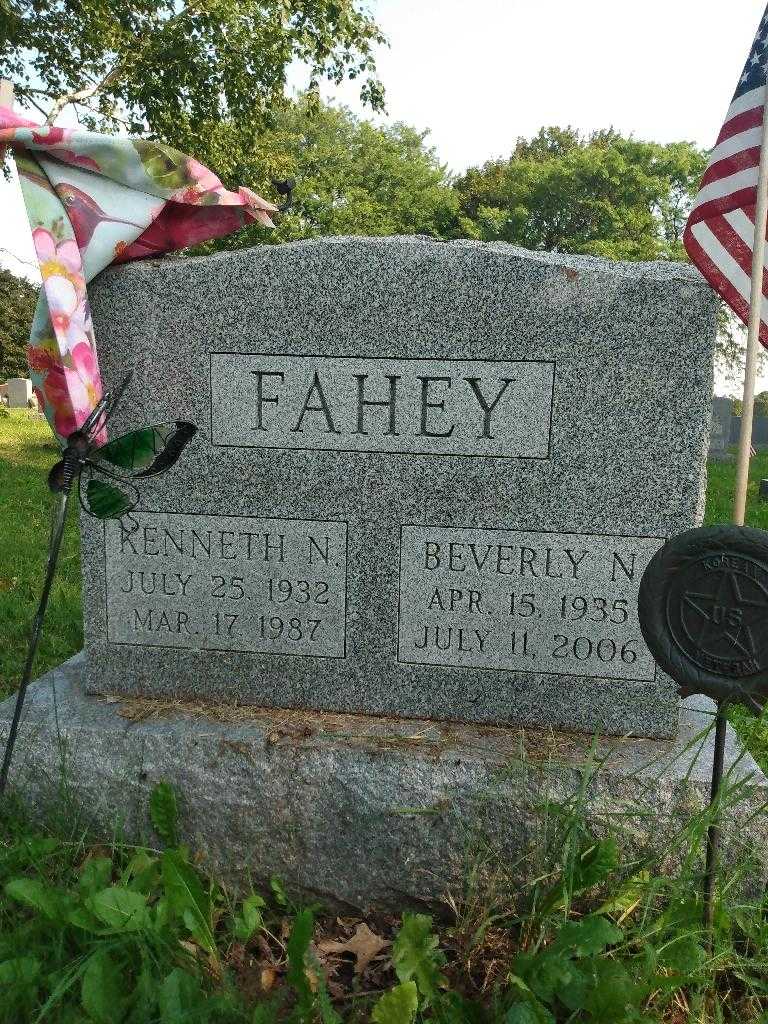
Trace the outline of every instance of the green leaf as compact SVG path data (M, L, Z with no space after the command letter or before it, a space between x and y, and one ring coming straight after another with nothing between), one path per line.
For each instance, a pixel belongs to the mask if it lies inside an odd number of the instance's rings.
M412 979L399 984L389 991L382 995L373 1008L370 1019L376 1024L410 1024L414 1021L418 1007L418 996L416 984Z
M640 1009L650 989L649 985L645 980L632 977L621 963L612 959L600 959L592 962L593 977L590 993L584 1001L583 1006L599 1024L613 1024L617 1021L633 1019L629 1016L630 1011Z
M298 913L294 920L293 927L286 948L288 963L288 969L286 975L287 980L297 994L298 1000L298 1011L301 1020L309 1020L312 1013L313 996L306 972L306 957L312 937L314 926L314 916L310 910L305 910Z
M592 956L601 952L608 946L620 942L623 937L623 931L607 918L595 915L591 915L579 921L569 921L562 926L550 949L567 950L577 957Z
M66 914L66 922L83 930L97 934L103 934L105 929L102 921L98 918L83 905L79 904L70 909Z
M403 923L393 943L393 961L399 982L415 980L425 1006L434 1001L444 983L441 969L445 962L445 957L439 949L439 939L432 931L432 919L429 915L404 913Z
M190 1019L199 1009L204 997L199 981L195 978L180 968L175 968L164 980L159 991L160 1024L189 1024Z
M81 869L79 879L79 886L84 895L92 894L108 886L112 877L113 865L111 859L103 857L89 858Z
M124 931L136 931L148 927L149 921L146 896L121 886L111 886L85 899L85 906L107 927Z
M317 980L317 989L315 994L316 1002L320 1012L320 1016L322 1024L342 1024L341 1018L336 1012L333 1007L328 991L325 978L321 967L319 963L316 959L312 958L311 965Z
M119 966L106 951L100 950L90 956L83 973L81 983L81 1004L91 1019L99 1024L118 1024L125 1014L127 994L124 987L124 973Z
M235 916L234 925L234 931L237 938L244 942L248 941L256 931L262 927L263 921L262 910L266 905L264 900L257 894L252 894L242 902L240 914Z
M555 1019L543 1006L525 1002L519 1002L512 1005L508 1010L503 1019L503 1024L555 1024Z
M138 974L131 996L131 1005L130 1024L142 1024L146 1021L158 1019L158 1003L160 987L151 969L149 959L143 954L141 969Z
M580 968L575 962L569 961L568 971L564 973L555 987L555 993L561 1002L572 1012L582 1009L585 1005L590 991L591 978L590 971L594 961L590 960L582 961L584 969Z
M556 995L579 985L580 978L573 962L564 954L552 948L548 948L536 954L524 954L514 960L514 970L525 976L531 989L539 999L548 1004L552 1004ZM528 961L524 967L524 959L527 955Z
M162 860L162 874L165 891L169 906L183 921L197 942L212 955L217 956L216 947L211 928L211 904L194 869L183 858L179 850L170 849L163 852Z
M160 782L154 788L150 797L150 816L153 827L162 840L169 846L175 846L177 842L176 827L178 812L176 797L173 787L164 782Z
M139 850L130 860L123 871L121 877L121 884L133 890L149 895L158 885L161 875L160 862L159 858L152 856L145 850Z
M279 1013L281 1004L279 999L273 998L272 1000L261 1002L254 1008L251 1019L250 1024L277 1024L279 1017Z
M274 897L279 906L288 908L289 902L286 892L282 883L277 876L272 876L270 880L270 887Z
M32 986L39 976L41 968L40 961L35 957L23 956L0 962L0 986L22 985L27 986Z
M63 918L66 907L61 894L40 880L23 877L9 880L5 886L6 895L18 902L24 903L31 907L50 920L59 921Z
M646 870L642 870L631 877L609 896L610 897L595 910L599 914L625 913L634 907L647 889L651 874Z
M615 840L609 838L595 842L582 852L576 861L573 872L572 881L572 893L582 892L605 880L611 872L617 868L619 861L619 852Z
M658 950L659 963L663 966L680 973L687 977L697 973L707 959L706 951L693 934L683 934L672 938Z

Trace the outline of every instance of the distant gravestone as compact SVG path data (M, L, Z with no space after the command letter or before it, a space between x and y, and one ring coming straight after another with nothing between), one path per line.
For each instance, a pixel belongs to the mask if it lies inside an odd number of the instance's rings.
M10 378L7 382L7 395L9 408L29 408L33 393L31 380L24 378Z
M733 400L725 397L715 397L712 401L712 422L710 438L710 457L720 460L726 460L729 456L728 448L731 442L731 422L733 414Z
M656 667L638 629L636 602L642 572L665 538L701 521L715 330L715 300L694 271L678 264L620 264L579 257L531 253L501 244L443 243L420 239L328 239L193 259L134 264L102 274L91 292L103 373L113 386L134 366L137 373L113 429L183 418L197 423L199 435L166 477L143 480L133 521L102 525L83 517L87 684L90 691L200 698L234 703L665 736L676 730L678 701L674 684Z

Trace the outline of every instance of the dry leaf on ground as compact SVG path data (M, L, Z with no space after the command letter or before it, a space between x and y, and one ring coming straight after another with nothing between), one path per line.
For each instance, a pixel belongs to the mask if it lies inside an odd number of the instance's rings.
M351 937L343 942L324 940L317 944L319 950L323 953L330 953L341 954L347 952L355 955L355 973L359 975L363 974L370 963L391 941L375 934L365 923L360 923Z

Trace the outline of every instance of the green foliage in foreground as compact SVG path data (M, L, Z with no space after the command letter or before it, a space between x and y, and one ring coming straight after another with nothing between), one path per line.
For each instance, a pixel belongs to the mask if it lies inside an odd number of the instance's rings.
M68 811L68 824L42 830L6 804L0 814L0 1023L53 1022L93 1024L277 1024L363 1024L433 1024L638 1024L719 1021L764 1024L768 1010L768 903L738 896L749 867L721 877L713 947L708 946L702 926L699 873L707 813L697 813L676 833L670 829L668 854L680 865L678 875L663 874L654 858L620 862L619 847L611 833L597 840L583 825L583 798L597 765L588 767L582 790L568 803L548 807L547 843L524 854L536 881L515 883L511 868L485 851L469 863L465 893L454 895L450 921L407 911L392 922L388 956L374 987L356 974L346 993L331 981L340 963L324 960L317 932L340 923L319 908L294 906L274 879L271 898L254 891L236 898L201 871L185 845L176 845L176 797L162 782L151 795L150 813L155 832L170 842L163 848L93 843ZM268 961L270 984L254 984L243 965L258 979ZM724 803L736 805L743 795L731 784Z

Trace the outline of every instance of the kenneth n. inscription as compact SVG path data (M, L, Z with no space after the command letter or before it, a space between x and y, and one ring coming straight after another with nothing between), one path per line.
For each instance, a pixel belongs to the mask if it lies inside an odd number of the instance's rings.
M655 670L653 659L643 640L637 617L637 593L645 567L664 541L658 538L626 537L404 526L401 533L399 661L405 663L463 666L510 671L653 681Z
M346 523L336 522L135 512L136 529L126 529L118 520L105 523L107 620L109 640L116 643L211 650L236 650L337 658L345 657L346 553Z
M211 353L211 423L213 444L272 449L304 449L545 459L549 456L550 428L554 372L554 362L448 359L349 358L342 357Z

